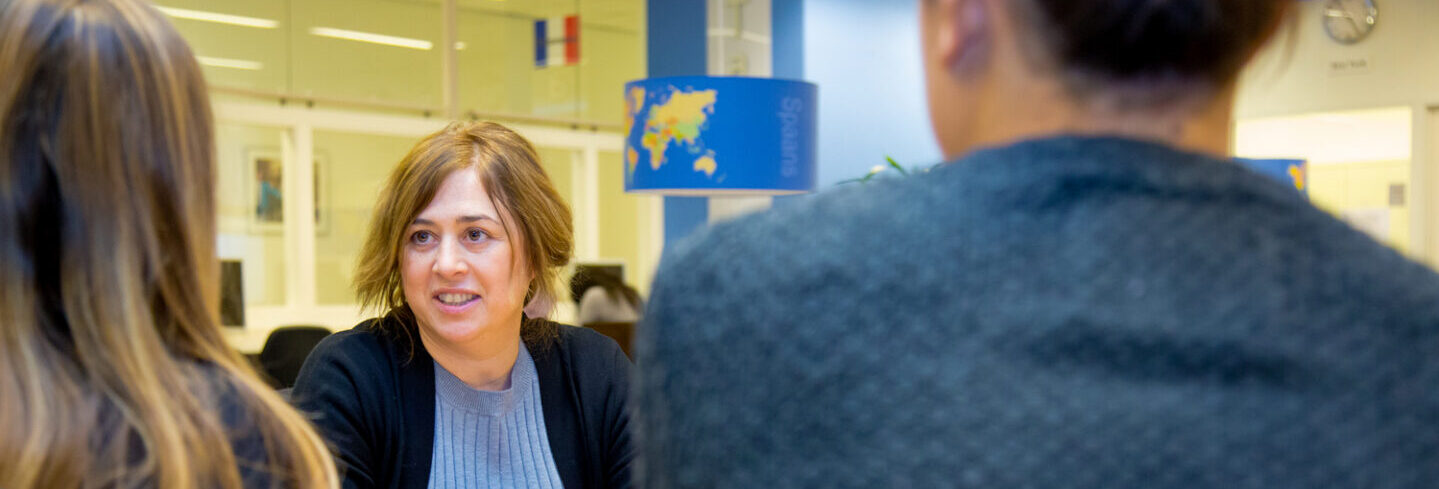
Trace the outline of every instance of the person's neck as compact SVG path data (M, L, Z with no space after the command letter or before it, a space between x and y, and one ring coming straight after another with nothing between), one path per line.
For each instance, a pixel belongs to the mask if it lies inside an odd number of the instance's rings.
M1199 103L1177 103L1166 109L1122 110L1101 108L1094 104L1082 104L1073 100L1059 86L1050 86L1038 92L1044 94L1037 102L1033 91L1005 90L978 109L985 115L980 126L975 128L970 148L1002 146L1025 140L1064 135L1119 137L1154 142L1224 158L1230 151L1230 135L1234 87L1229 87Z
M436 338L420 327L420 337L422 343L435 362L469 386L475 389L490 391L501 391L509 388L511 373L518 357L521 342L517 335L497 334L490 337L483 337L464 344L458 344Z

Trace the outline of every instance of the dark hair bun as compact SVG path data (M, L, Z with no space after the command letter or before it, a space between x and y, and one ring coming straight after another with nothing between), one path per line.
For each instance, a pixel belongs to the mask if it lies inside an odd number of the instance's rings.
M1225 81L1236 75L1249 56L1274 30L1292 0L1020 0L1030 4L1032 21L1046 44L1045 48L1062 70L1074 71L1111 80L1131 80L1157 77L1212 81Z

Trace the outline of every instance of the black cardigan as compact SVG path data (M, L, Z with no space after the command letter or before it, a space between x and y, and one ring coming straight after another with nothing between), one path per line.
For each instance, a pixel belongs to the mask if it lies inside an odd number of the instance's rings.
M435 394L433 362L421 343L376 329L379 318L328 337L315 348L302 367L291 395L296 405L310 415L335 452L345 488L422 488L428 484L434 436ZM547 345L526 345L535 363L547 436L561 481L567 489L630 487L630 464L634 454L628 431L628 359L614 341L589 329L557 325L559 335Z

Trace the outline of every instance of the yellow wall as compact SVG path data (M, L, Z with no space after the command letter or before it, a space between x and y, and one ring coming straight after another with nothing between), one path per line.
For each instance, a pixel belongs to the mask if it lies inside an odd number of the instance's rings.
M217 245L221 258L242 260L242 270L244 281L244 297L246 305L278 305L284 302L286 293L285 282L286 259L282 234L278 226L259 223L254 217L256 198L254 167L248 162L253 155L261 153L279 156L282 133L281 129L222 123L217 126L218 230L220 234Z
M442 51L438 47L441 19L439 5L385 0L305 0L291 2L290 45L291 93L360 99L368 99L434 107L442 107L441 63ZM383 34L433 42L438 48L426 51L322 37L308 33L312 27L327 27Z
M1408 197L1409 180L1408 173L1408 161L1379 161L1308 165L1309 196L1316 206L1342 217L1357 218L1357 214L1386 216L1388 233L1377 238L1402 252L1409 252L1411 248ZM1390 189L1392 185L1403 185L1405 194L1404 205L1390 205Z
M315 160L318 168L316 184L321 187L319 207L323 218L316 228L316 293L319 304L351 304L356 301L351 284L357 257L366 234L375 200L390 172L416 141L412 139L388 136L362 135L324 131L314 131Z
M1432 0L1383 0L1378 2L1379 14L1376 27L1370 36L1355 44L1343 45L1330 39L1321 28L1326 1L1295 2L1292 30L1284 32L1247 69L1240 86L1236 115L1242 119L1257 117L1428 103L1439 101L1439 58L1433 55L1439 48L1439 30L1432 27L1439 16L1439 3ZM1334 69L1334 65L1349 66L1362 62L1363 68Z
M619 153L609 152L600 152L599 187L599 224L600 244L599 255L601 260L619 261L625 264L626 281L647 296L648 282L647 277L640 277L636 268L641 260L640 232L639 226L642 221L641 212L641 200L654 197L629 194L624 193L624 164Z
M1403 252L1419 257L1423 248L1415 239L1411 211L1414 195L1411 162L1415 160L1412 150L1413 145L1412 112L1408 107L1389 107L1363 110L1326 112L1240 120L1235 127L1235 152L1238 156L1252 158L1293 158L1307 161L1307 186L1311 202L1362 229L1374 223L1383 229L1375 238ZM1389 195L1391 185L1402 185L1403 205L1390 206Z
M1310 161L1310 171L1318 192L1315 202L1328 207L1383 209L1388 189L1377 182L1399 179L1405 184L1406 208L1392 210L1388 217L1391 227L1388 241L1411 256L1434 264L1439 259L1438 222L1434 211L1439 202L1439 173L1435 172L1433 135L1436 119L1428 109L1439 103L1439 57L1432 55L1439 47L1439 30L1432 27L1439 18L1439 3L1431 0L1388 0L1380 2L1376 28L1368 37L1355 44L1344 45L1329 39L1322 26L1326 1L1296 2L1292 27L1280 33L1277 40L1264 50L1243 74L1236 99L1237 136L1245 137L1245 125L1257 119L1313 117L1310 122L1292 127L1290 133L1264 136L1275 141L1303 139L1290 145L1299 152L1275 157L1303 157ZM1402 121L1364 121L1342 116L1356 111L1377 112L1376 108L1402 108ZM1318 133L1310 129L1337 113L1352 127ZM1247 157L1242 140L1236 146L1237 154ZM1353 179L1356 183L1324 182L1342 178ZM1342 164L1336 167L1321 167L1315 162ZM1301 156L1308 146L1309 156Z

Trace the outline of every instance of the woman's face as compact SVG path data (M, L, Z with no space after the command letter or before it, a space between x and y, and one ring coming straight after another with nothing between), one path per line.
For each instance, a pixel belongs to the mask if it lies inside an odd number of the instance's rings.
M523 250L500 221L501 212L492 202L481 181L477 170L465 169L454 172L445 179L432 200L407 227L401 258L403 293L417 320L422 338L426 343L440 341L452 348L474 350L468 347L500 346L517 341L525 296L533 275L524 264Z

